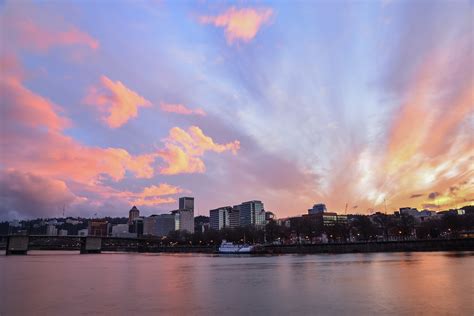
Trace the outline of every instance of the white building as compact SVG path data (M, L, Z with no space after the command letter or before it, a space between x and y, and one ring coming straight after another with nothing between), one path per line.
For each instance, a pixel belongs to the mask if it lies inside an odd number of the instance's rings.
M118 224L113 226L112 227L112 237L136 237L136 234L132 233L129 232L129 225L127 224Z
M175 216L176 224L175 229L178 230L182 231L186 231L190 233L194 233L194 210L186 209L179 209L181 210L176 210L172 212L176 217Z
M78 231L78 236L88 236L88 228L84 228L86 229L82 229Z
M68 231L64 229L60 229L62 230L59 230L59 234L57 235L62 236L66 236L68 235Z
M56 236L58 235L58 231L56 227L55 226L50 224L51 225L47 225L46 230L46 235L49 236Z

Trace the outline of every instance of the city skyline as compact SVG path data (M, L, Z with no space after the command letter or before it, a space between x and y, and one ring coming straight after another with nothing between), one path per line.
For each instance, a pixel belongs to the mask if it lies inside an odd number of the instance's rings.
M202 4L187 2L116 2L112 13L108 3L15 2L3 1L0 10L2 46L0 53L1 68L0 219L56 217L66 209L66 216L119 216L135 204L144 214L165 213L176 208L179 197L196 196L195 215L208 215L209 210L243 201L264 200L265 208L281 217L300 215L314 204L325 203L330 211L366 214L408 206L439 210L474 204L474 74L473 7L470 1L406 2L402 1L285 3L281 2L229 2Z

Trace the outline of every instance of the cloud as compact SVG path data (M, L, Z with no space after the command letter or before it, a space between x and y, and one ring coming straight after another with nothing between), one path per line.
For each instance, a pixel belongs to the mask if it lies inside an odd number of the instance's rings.
M410 197L410 199L412 199L424 196L424 194L412 194Z
M422 204L423 209L439 209L440 207L441 206L431 203L424 203L426 204Z
M225 144L221 144L215 143L211 137L205 135L199 127L195 126L191 126L187 132L179 127L175 127L170 130L169 135L165 140L165 149L159 150L157 154L168 164L160 169L160 173L171 175L181 173L201 173L205 171L205 165L201 158L207 150L219 153L226 151L230 151L235 155L241 146L238 140Z
M250 42L255 37L262 26L267 23L273 14L273 10L269 8L259 8L261 9L247 8L237 9L231 6L228 10L221 14L216 16L201 16L199 21L204 24L211 24L217 27L224 28L225 34L228 44L232 44L238 41L245 42Z
M137 116L139 107L147 107L151 106L151 102L125 86L122 82L118 81L114 82L105 76L101 76L99 85L91 87L87 95L84 100L84 103L97 106L101 112L105 114L102 118L110 128L117 128L125 124L128 120Z
M78 198L68 189L64 181L42 177L29 172L24 172L17 170L10 169L8 170L0 170L0 216L10 218L21 216L32 217L49 217L55 214L59 215L64 206L69 204Z
M181 104L176 104L160 103L160 107L162 111L180 114L185 115L195 115L204 116L206 115L205 111L200 108L196 109L191 109Z
M20 3L8 0L2 9L2 27L6 29L1 36L5 35L4 42L10 44L8 49L21 48L39 53L47 53L51 48L58 47L85 47L91 50L97 50L100 45L99 41L87 33L81 30L67 21L62 17L56 15L52 10L48 10L46 5L37 5L33 2L23 1Z
M60 116L55 112L59 111L59 107L45 98L34 93L22 85L18 76L19 70L7 69L7 67L16 67L12 64L6 65L9 62L2 58L1 60L2 66L2 70L6 68L6 72L0 77L0 92L2 96L0 99L0 110L2 121L6 119L21 122L30 127L44 127L53 130L62 130L70 124L69 120Z
M175 195L184 191L179 187L163 183L158 185L159 186L154 185L144 188L142 192L137 193L129 192L120 192L119 196L125 198L131 202L129 203L140 206L146 205L149 206L172 203L176 202L176 199L171 197L164 197L170 195Z
M440 193L438 192L431 192L430 194L429 192L428 198L431 200L433 200L440 196Z

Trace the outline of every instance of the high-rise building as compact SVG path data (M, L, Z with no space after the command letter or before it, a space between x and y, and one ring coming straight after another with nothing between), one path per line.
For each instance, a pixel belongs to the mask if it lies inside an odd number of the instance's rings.
M230 227L229 216L230 212L232 211L232 207L228 206L224 206L226 207L222 207L208 211L210 212L209 223L210 221L210 228L214 230L219 230Z
M244 202L240 205L239 215L240 219L240 226L247 226L252 225L257 226L261 226L265 225L265 213L264 206L262 202L257 200L252 201Z
M131 210L129 212L129 224L133 222L132 221L136 218L138 218L140 213L138 208L135 206L133 206Z
M327 211L326 206L326 205L321 203L319 204L314 204L312 208L307 210L309 215L314 215L326 212Z
M181 209L177 210L171 212L175 217L175 223L176 221L175 228L177 230L190 232L188 233L194 233L194 210L186 209Z
M182 210L190 210L194 211L194 197L180 197L179 200L179 209Z
M229 227L231 228L235 228L240 226L240 205L234 205L230 211L229 212Z

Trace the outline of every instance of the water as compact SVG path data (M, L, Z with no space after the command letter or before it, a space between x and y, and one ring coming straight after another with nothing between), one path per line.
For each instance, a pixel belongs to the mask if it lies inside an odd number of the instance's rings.
M83 255L67 252L31 252L26 256L0 256L0 315L133 314L176 315L263 314L286 315L291 314L312 315L367 315L386 314L409 315L417 314L432 315L474 315L474 252L456 253L393 253L325 255L291 255L256 257L246 256L242 257L187 254L115 254Z

